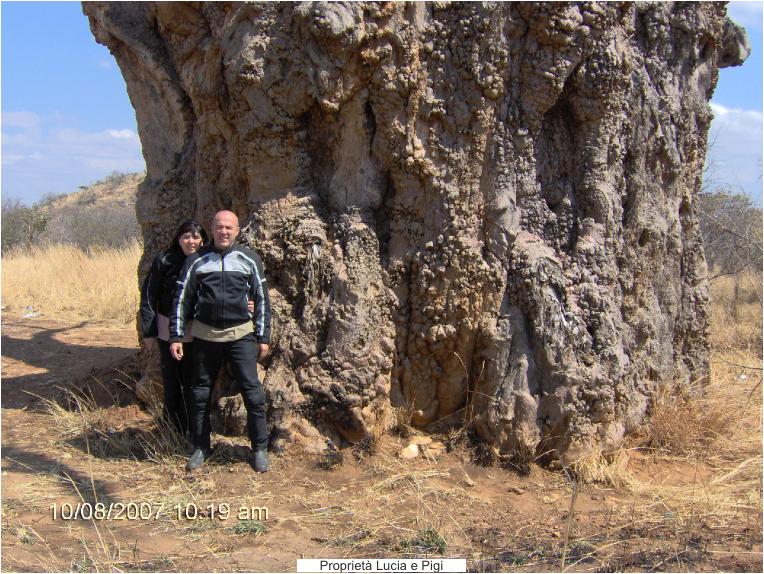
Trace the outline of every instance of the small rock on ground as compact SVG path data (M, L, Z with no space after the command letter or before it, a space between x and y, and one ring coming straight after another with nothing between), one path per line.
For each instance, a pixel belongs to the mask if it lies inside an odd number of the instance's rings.
M399 454L400 458L406 460L410 460L419 457L419 446L413 443L406 447L401 450Z

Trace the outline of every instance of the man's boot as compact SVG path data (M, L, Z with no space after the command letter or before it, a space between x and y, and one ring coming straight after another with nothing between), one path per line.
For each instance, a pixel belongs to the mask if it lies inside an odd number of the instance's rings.
M209 455L209 451L200 448L196 448L193 453L190 457L187 462L186 469L190 471L201 467L205 460Z
M254 469L258 472L267 472L269 468L269 461L266 449L259 449L254 451L253 460L253 465Z

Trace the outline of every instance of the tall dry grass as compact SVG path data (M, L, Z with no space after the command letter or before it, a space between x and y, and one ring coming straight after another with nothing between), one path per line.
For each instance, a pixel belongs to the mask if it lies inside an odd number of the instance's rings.
M134 322L139 303L139 291L136 280L136 271L142 248L140 242L132 242L122 249L92 249L86 252L72 246L57 244L34 248L28 251L15 251L2 257L2 303L4 310L16 313L38 312L47 316L124 323Z
M714 527L731 527L743 520L751 520L762 513L762 314L761 273L716 279L711 286L710 362L711 370L707 380L696 381L692 385L661 389L654 395L650 419L644 424L644 433L633 442L635 448L645 449L666 464L665 469L673 469L672 462L695 469L688 474L679 474L670 482L640 479L630 473L624 464L610 475L637 494L652 500L657 512L670 512L685 528L695 528L701 521Z
M748 271L732 276L719 276L711 282L710 295L711 300L710 313L710 342L715 353L724 353L728 352L745 353L760 359L762 348L762 272L755 273Z
M711 283L710 329L710 372L708 377L690 384L658 389L652 399L650 414L639 433L628 438L620 450L602 455L596 453L575 463L573 467L579 480L585 483L598 482L628 489L646 503L634 508L651 524L678 528L686 535L703 524L713 529L733 529L749 522L753 533L761 529L762 497L762 318L761 273L719 278ZM633 471L630 457L644 459L645 455L654 461L653 472L646 474Z

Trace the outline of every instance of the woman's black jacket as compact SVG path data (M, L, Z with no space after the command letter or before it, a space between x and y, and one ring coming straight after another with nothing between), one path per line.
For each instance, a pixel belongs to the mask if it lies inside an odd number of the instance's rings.
M173 251L159 252L153 263L150 271L143 283L141 291L140 312L141 329L144 337L154 337L158 336L157 313L169 317L173 302L178 276L186 258L184 254Z

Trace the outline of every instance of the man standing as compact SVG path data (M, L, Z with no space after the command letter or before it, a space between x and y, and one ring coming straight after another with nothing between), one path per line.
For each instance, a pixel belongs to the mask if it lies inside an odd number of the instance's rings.
M271 309L263 266L259 256L248 248L233 244L239 232L238 219L231 211L220 211L213 217L212 230L213 242L188 257L178 277L178 286L170 319L170 352L177 361L183 357L182 340L187 319L193 316L192 332L194 343L190 409L190 428L194 449L186 467L190 471L201 466L210 453L210 413L212 389L224 360L230 365L240 386L245 405L255 471L262 472L268 471L265 396L257 374L257 358L269 352ZM248 312L247 305L250 299L254 301L254 313Z

